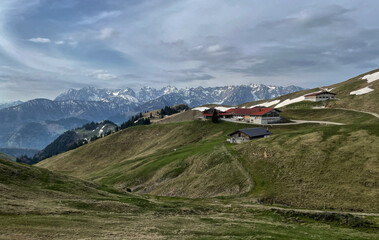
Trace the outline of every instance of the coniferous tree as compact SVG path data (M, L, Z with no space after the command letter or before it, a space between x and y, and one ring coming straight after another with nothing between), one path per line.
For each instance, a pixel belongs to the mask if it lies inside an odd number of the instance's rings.
M217 112L218 111L214 109L211 121L214 123L218 123L219 119L219 117Z

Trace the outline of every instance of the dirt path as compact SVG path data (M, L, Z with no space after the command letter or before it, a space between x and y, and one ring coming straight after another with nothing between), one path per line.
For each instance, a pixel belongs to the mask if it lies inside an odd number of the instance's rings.
M345 110L357 112L369 114L375 116L377 118L379 118L379 114L370 112L356 110L352 109L340 108L329 108L332 109L336 109Z
M271 125L275 126L286 125L294 125L308 123L322 124L329 125L344 125L346 124L335 122L325 121L321 121L303 120L295 120L291 119L292 122L286 123L282 123L264 124L261 125ZM236 123L247 124L251 124L258 125L260 124L256 124L242 121L238 121L223 119L220 120Z
M285 211L292 211L306 213L332 213L345 214L349 214L357 216L372 216L379 217L379 213L375 213L357 212L342 211L324 210L319 210L303 209L288 207L283 207L266 205L256 204L241 204L240 206L252 208L265 209L275 209Z
M309 123L316 123L320 124L333 125L346 125L342 123L341 123L326 121L319 121L303 120L295 120L291 119L290 121L292 121L296 124Z
M232 205L237 205L241 207L258 209L265 210L272 210L291 211L303 213L327 213L346 214L350 214L356 216L368 216L379 217L379 213L357 212L345 211L327 210L307 209L291 207L284 207L269 205L265 205L257 203L251 202L253 203L242 203L240 202L244 199L237 200L239 201L237 202L231 202L227 204L219 203L209 203L207 204L228 207L232 207Z

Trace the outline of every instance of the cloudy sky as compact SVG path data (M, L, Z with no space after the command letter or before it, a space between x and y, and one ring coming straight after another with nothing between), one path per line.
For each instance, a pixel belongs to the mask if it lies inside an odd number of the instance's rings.
M271 85L298 85L304 87L314 87L338 82L379 67L379 0L358 1L354 0L285 0L127 0L0 0L0 102L19 99L24 100L38 97L51 98L70 88L78 88L89 85L105 88L131 87L135 90L143 86L162 87L166 85L181 87L212 86L255 83Z

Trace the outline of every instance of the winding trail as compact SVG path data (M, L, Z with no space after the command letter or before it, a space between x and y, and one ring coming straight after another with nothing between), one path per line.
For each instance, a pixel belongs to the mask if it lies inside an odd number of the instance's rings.
M237 121L224 119L221 119L221 120L229 122L245 124L262 125L271 125L275 126L288 125L295 125L309 123L317 124L332 125L347 125L345 124L336 122L324 121L303 120L295 120L291 119L292 122L286 123L281 123L263 124L258 124L241 121Z
M292 207L284 207L268 205L249 203L244 203L246 204L240 204L240 206L244 207L262 209L273 209L285 211L292 211L304 213L332 213L345 214L349 214L357 216L372 216L379 217L379 213L361 212L342 211L328 210L307 209L304 209Z
M337 109L351 111L363 113L369 114L376 117L377 118L379 118L379 114L370 112L356 110L352 109L340 108L329 108L332 109Z

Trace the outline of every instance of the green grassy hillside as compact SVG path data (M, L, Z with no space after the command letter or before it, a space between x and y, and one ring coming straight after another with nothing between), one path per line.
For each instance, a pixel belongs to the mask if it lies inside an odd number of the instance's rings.
M144 196L122 193L108 187L55 173L48 170L0 159L0 232L0 239L184 239L215 239L219 238L238 239L254 238L295 239L376 239L378 231L379 216L373 215L351 214L332 212L309 211L283 208L274 208L253 204L248 198L236 199L218 199L196 200L164 197Z
M83 195L87 198L109 198L112 194L103 190L107 188L97 184L52 172L46 169L36 167L9 161L0 158L0 198L2 203L0 206L0 214L24 213L43 212L55 211L60 212L68 211L70 209L61 204L52 203L53 200L66 199L80 199Z
M252 181L240 165L239 161L232 156L223 145L227 134L238 128L247 127L242 125L225 123L215 124L208 122L195 121L182 123L135 127L127 129L74 150L41 162L37 165L79 177L117 186L124 189L130 188L135 191L160 195L172 196L205 197L240 194L248 192L252 187Z
M375 70L371 71L350 79L344 82L339 83L329 86L329 88L333 88L333 92L336 93L339 100L331 102L333 103L328 107L333 108L344 108L373 112L379 114L379 108L377 104L379 101L379 80L369 83L367 83L367 80L361 79L365 75L374 73L379 71L379 69ZM350 91L351 92L368 86L372 89L375 91L362 95L350 95Z
M109 184L121 189L129 188L137 192L168 196L190 197L194 198L220 196L234 196L243 194L259 201L282 203L290 206L320 208L336 208L375 211L379 210L376 200L378 196L377 187L379 166L377 162L379 139L379 124L369 119L367 124L351 124L344 126L322 126L314 124L275 126L269 128L274 134L271 138L257 140L236 146L224 143L228 133L240 128L253 126L234 123L226 123L215 124L199 121L160 125L144 126L127 129L93 143L46 160L38 164L40 166L104 184ZM262 159L265 151L267 158ZM329 199L324 204L323 199Z
M292 104L284 108L281 116L288 119L307 120L314 120L335 122L347 124L372 124L379 123L379 118L367 113L355 112L355 111L340 109L332 109L328 108L322 109L318 109L302 108L300 107L304 105L301 102L296 104ZM296 107L292 106L295 105Z
M323 126L299 129L295 131L282 132L269 138L234 146L234 153L241 156L245 166L253 176L257 186L254 190L252 196L261 196L261 201L272 204L274 203L307 208L349 209L379 212L378 196L379 170L378 158L379 154L379 124L370 125Z

